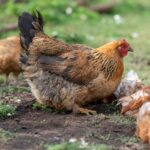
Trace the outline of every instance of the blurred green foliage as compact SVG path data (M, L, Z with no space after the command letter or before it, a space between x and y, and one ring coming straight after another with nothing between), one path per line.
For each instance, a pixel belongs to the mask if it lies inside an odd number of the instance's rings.
M140 0L119 0L119 4L118 7L115 8L115 12L124 13L124 14L129 13L133 13L131 14L138 13L149 13L150 7L150 5L149 0L142 0L144 1Z
M4 96L9 93L10 94L12 94L18 92L19 93L28 92L31 90L27 87L25 87L21 86L23 87L19 86L21 87L11 86L2 86L4 87L0 87L0 97L3 96Z
M78 8L76 3L72 0L72 1L63 0L65 1L55 0L32 0L31 2L25 3L27 2L14 4L14 2L15 1L11 0L7 2L7 3L0 7L0 11L4 13L7 15L19 16L23 11L28 11L32 12L35 10L43 11L42 12L43 17L44 15L45 20L49 20L54 23L66 23L68 20L73 19L80 19L80 18L82 14L86 14L89 20L90 19L95 19L99 17L98 14L95 13L87 10L87 9L80 7Z
M9 132L11 131L7 131L5 130L0 128L0 140L4 141L3 142L4 145L4 142L8 142L6 141L15 137L15 133Z
M36 102L32 105L32 109L37 110L44 110L48 112L52 112L53 110L48 106L40 104Z
M13 105L4 104L0 104L0 118L6 118L6 117L14 115L16 112L16 107L12 106Z
M150 15L150 5L149 0L93 0L89 0L91 5L95 5L113 3L117 2L114 8L110 13L104 14L99 14L88 9L84 7L78 7L75 0L39 0L25 1L21 3L16 3L12 0L7 0L9 1L0 6L0 19L1 21L0 28L3 28L8 25L13 23L17 24L18 17L23 11L27 11L32 12L38 10L42 13L45 23L44 29L46 34L56 37L65 41L69 43L82 43L91 46L96 47L113 40L125 38L130 42L135 51L134 53L129 55L125 60L125 72L126 72L132 69L136 71L140 76L140 77L146 84L150 83L149 75L150 65L149 51L150 43L149 41L150 37L149 31L150 21L149 13ZM0 33L0 37L2 38L19 33L18 30L5 33Z
M46 148L47 146L47 150L112 150L113 148L109 146L103 144L95 145L84 145L84 142L83 144L79 142L75 142L77 143L64 143L53 145L55 144L48 145L50 144L45 145Z

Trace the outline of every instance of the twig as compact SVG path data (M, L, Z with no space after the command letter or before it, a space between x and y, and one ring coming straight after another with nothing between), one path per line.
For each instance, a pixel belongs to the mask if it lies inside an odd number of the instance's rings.
M7 26L1 29L0 28L0 33L6 32L14 30L17 30L17 24L11 24Z
M108 13L114 9L114 7L116 7L118 3L117 4L116 0L113 0L112 2L105 4L100 4L91 6L88 0L77 0L77 4L80 6L86 7L87 8L93 11L100 13Z
M90 9L96 12L101 13L108 13L114 9L114 6L115 8L117 4L115 3L111 3L107 4L104 5L103 3L103 5L99 4L101 5L97 5L89 7Z

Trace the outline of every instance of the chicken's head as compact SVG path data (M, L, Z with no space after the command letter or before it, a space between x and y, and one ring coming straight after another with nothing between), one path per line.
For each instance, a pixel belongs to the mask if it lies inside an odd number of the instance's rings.
M124 39L120 41L118 46L117 49L118 50L121 57L127 56L127 55L129 51L133 52L133 50L128 42Z

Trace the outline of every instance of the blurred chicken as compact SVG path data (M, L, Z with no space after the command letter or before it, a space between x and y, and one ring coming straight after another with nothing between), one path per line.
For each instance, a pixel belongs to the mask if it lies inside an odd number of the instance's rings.
M135 71L131 70L132 71L129 71L126 75L121 81L118 87L117 88L117 89L114 94L115 94L116 97L119 98L132 95L133 94L138 91L144 87L144 84L140 79Z
M112 94L116 89L121 80L124 69L123 59L128 53L128 51L132 50L128 42L125 40L114 41L96 49L81 45L70 45L63 42L47 36L43 32L43 20L41 14L38 12L32 15L25 12L19 17L19 21L18 25L21 32L21 40L22 46L27 50L22 55L21 61L25 76L33 94L36 98L38 102L44 104L52 106L58 109L66 109L75 113L94 114L96 113L96 111L88 109L83 108L83 106L100 99L100 98L104 98Z
M133 94L129 96L124 97L120 99L119 100L122 106L122 108L121 113L124 114L132 116L134 116L136 119L137 115L138 111L139 113L139 109L145 102L150 101L150 87L143 87L142 89Z
M5 74L6 76L6 82L8 82L8 77L10 73L14 73L12 74L16 77L18 77L19 73L21 72L21 68L19 64L20 53L22 49L22 47L20 45L20 40L19 36L14 36L1 40L0 41L0 74Z
M136 135L141 138L144 142L146 142L150 143L150 102L146 102L146 104L145 102L139 110L139 112L137 118L137 124Z

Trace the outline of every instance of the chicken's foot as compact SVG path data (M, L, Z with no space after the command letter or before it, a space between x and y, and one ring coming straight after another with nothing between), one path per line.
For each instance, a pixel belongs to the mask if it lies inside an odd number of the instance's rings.
M76 104L74 104L73 109L73 113L78 114L79 113L87 115L95 115L98 113L96 111L84 108L81 107Z

